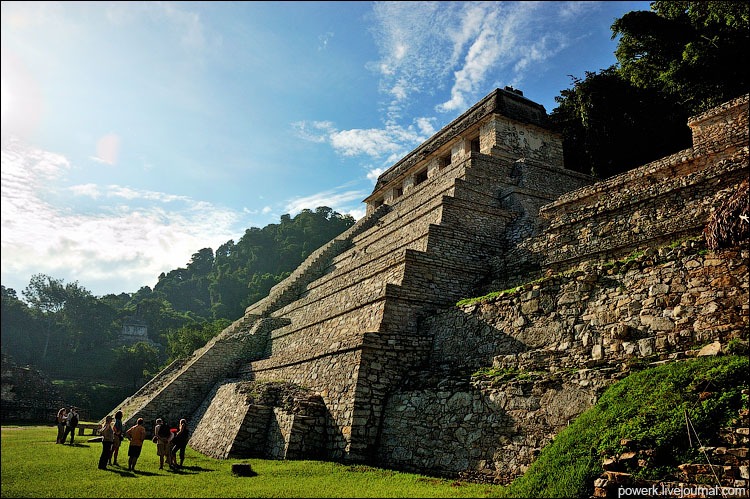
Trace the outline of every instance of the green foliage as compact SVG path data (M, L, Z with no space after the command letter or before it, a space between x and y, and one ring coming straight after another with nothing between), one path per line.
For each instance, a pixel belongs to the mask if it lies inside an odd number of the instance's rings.
M214 254L210 248L205 248L194 254L185 268L178 268L160 275L154 288L152 297L165 300L179 313L191 312L194 319L198 322L217 319L235 319L243 314L245 308L266 296L270 288L285 278L314 251L354 224L354 219L349 215L342 215L326 207L320 207L313 211L306 208L293 218L288 215L282 216L279 224L270 224L262 228L250 227L237 242L230 240L219 247Z
M750 47L750 4L745 2L707 1L702 2L680 1L656 1L651 4L651 12L629 12L612 24L613 37L620 37L615 54L621 67L620 74L638 88L651 88L669 96L684 107L690 115L696 114L747 92L750 81L747 64L742 63Z
M685 110L662 94L653 89L637 87L625 79L614 66L596 73L587 71L584 79L573 78L573 88L562 91L555 99L558 104L549 117L563 135L564 162L567 168L593 175L600 178L606 178L691 146L691 134L687 124L688 115Z
M96 469L102 445L77 436L74 446L54 444L56 430L53 426L18 427L3 426L1 435L0 470L2 482L2 497L135 497L176 498L199 497L343 497L412 497L417 498L440 497L488 497L503 489L499 486L483 485L386 470L367 466L315 461L295 460L232 459L218 460L207 457L188 447L183 468L177 471L160 470L155 443L146 440L134 474L125 467L109 466L106 471ZM248 463L257 476L241 477L231 474L231 466L236 463ZM118 460L121 465L127 462L128 440L122 443Z
M508 487L508 497L589 497L593 491L593 481L601 472L601 459L622 452L621 439L629 439L656 451L649 466L651 472L643 478L662 479L658 474L674 468L684 462L701 462L696 443L691 447L686 428L686 415L696 430L703 445L717 445L718 430L736 418L739 409L747 406L747 399L742 397L741 390L747 387L748 358L737 356L723 357L703 357L667 364L632 374L609 388L602 396L595 406L582 414L555 438L554 442L545 448L526 473ZM701 392L712 391L712 396L701 397Z
M479 297L466 298L458 301L455 305L459 307L487 302L491 301L496 298L507 295L513 295L531 286L543 283L552 277L548 276L533 280L515 287L510 288L498 291L494 291Z
M219 319L212 322L207 322L199 324L192 324L184 326L176 330L172 330L167 333L167 349L170 362L175 359L188 357L196 350L202 347L210 340L231 324L231 321L224 319Z
M526 380L539 377L542 373L531 371L527 371L509 367L501 368L489 367L491 368L482 368L471 375L472 380L483 381L489 381L493 386L497 386L505 382L512 380Z
M725 349L727 354L734 355L747 355L749 352L748 346L748 342L741 340L737 338L732 338L727 344Z
M157 368L159 365L159 352L157 348L150 344L145 342L139 342L129 346L122 346L114 349L114 357L112 361L112 372L121 383L128 385L134 390L140 387L150 378L157 373Z
M129 384L125 387L115 384L79 379L77 380L56 380L53 384L58 390L63 401L81 408L85 408L81 413L82 419L99 420L126 398L134 392Z
M725 2L655 1L651 11L632 11L616 20L611 27L614 39L619 37L615 54L619 64L596 72L587 71L583 79L572 76L573 87L561 92L550 118L563 135L564 159L567 168L605 178L628 170L691 146L691 133L686 124L688 118L749 91L748 65L742 63L750 47L749 3L745 2Z

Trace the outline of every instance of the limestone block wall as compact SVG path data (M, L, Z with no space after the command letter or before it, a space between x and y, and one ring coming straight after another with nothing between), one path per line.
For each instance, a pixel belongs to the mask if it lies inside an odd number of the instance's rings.
M666 246L632 259L606 264L589 263L569 273L554 275L482 303L448 309L424 320L419 327L424 337L434 336L425 382L404 386L391 394L384 409L383 426L377 453L379 462L386 466L439 474L478 473L503 483L521 474L539 451L567 422L591 406L605 387L626 374L630 366L696 354L701 347L714 343L725 347L734 340L747 341L750 332L749 249L707 251L697 242L685 242L675 247ZM516 373L510 382L494 383L491 378L475 377L470 384L468 375L490 365L499 372Z
M521 474L546 444L585 408L593 404L608 381L602 374L592 381L588 372L570 375L523 381L513 381L494 387L490 384L444 381L440 386L395 392L387 403L378 455L381 463L393 468L435 475L459 476L497 483L507 483Z
M222 384L215 393L208 408L192 432L189 444L192 448L211 457L222 459L232 455L250 453L255 449L261 448L266 437L269 408L255 406L251 408L248 395L241 390L242 385L236 382ZM245 432L242 439L237 438L241 430Z
M519 158L525 158L554 167L563 168L563 157L562 142L559 138L559 134L548 129L517 121L498 114L486 125L482 128L482 132L488 135L488 141L493 147L492 155L513 161Z
M737 149L748 145L748 112L749 94L745 95L716 107L690 119L687 124L692 129L693 141L693 150L696 155L721 154L733 154Z
M265 383L242 381L223 381L215 388L208 406L199 418L198 424L191 436L190 444L192 448L216 458L239 458L256 457L282 459L312 459L320 457L323 448L325 429L325 407L319 397L302 388L286 383L273 382Z
M353 411L353 400L359 371L361 355L361 339L356 338L344 343L350 347L337 348L328 354L320 354L313 358L308 358L301 361L282 363L273 358L251 363L243 373L255 380L266 381L282 379L291 380L317 393L323 398L327 412L323 452L327 458L340 459L347 455L350 449L351 431L351 419Z
M748 96L746 95L690 120L696 146L604 181L566 194L540 211L541 216L549 220L549 227L541 237L522 242L519 246L539 259L542 267L558 270L570 267L581 261L595 258L601 260L619 257L633 250L655 246L678 237L699 235L712 212L716 211L748 174Z

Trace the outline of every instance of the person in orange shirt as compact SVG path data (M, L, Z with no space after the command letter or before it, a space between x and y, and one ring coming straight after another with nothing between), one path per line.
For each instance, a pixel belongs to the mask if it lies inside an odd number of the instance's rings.
M125 434L130 440L128 452L129 459L128 460L128 470L135 471L135 465L141 453L142 447L146 437L146 431L143 418L137 418L137 424L128 429Z

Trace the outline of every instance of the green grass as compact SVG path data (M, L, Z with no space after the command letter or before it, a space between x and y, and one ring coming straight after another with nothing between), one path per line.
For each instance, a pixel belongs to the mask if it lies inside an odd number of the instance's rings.
M656 451L646 472L640 471L642 478L663 479L662 474L684 462L703 462L696 445L690 447L685 428L686 412L704 446L717 445L718 430L736 417L738 409L748 407L748 397L740 392L748 386L746 374L750 365L747 356L703 357L662 365L634 373L609 388L594 406L580 416L545 448L526 473L507 487L473 484L363 466L314 461L235 460L214 460L188 448L184 469L178 472L159 470L155 444L146 441L135 475L122 468L96 469L101 446L78 436L76 446L55 445L56 429L50 426L2 427L1 497L578 497L591 497L594 479L600 475L602 459L621 452L620 439L630 439ZM231 463L249 462L258 476L238 478L231 473ZM119 462L126 463L127 445L124 441Z
M87 442L88 437L76 436L74 446L55 444L56 428L41 426L3 426L1 437L1 472L0 497L286 497L491 497L500 487L447 480L363 466L314 461L287 461L252 459L215 460L188 448L183 469L177 472L159 469L155 443L146 442L134 473L128 472L126 467L109 467L107 471L96 469L102 445L97 442ZM249 463L258 476L240 477L231 474L231 463ZM128 442L124 441L120 450L119 464L127 463Z
M613 385L603 394L596 405L581 415L546 447L524 475L502 491L505 497L590 497L593 491L593 482L602 472L602 458L621 453L620 439L630 439L656 451L646 471L630 470L643 478L657 480L666 478L665 474L681 463L705 463L696 445L690 446L685 423L686 412L697 432L703 445L718 445L718 430L736 417L739 409L748 407L748 398L740 392L747 387L748 358L744 356L701 357L682 362L667 364L635 373ZM700 400L700 392L712 392L711 396Z

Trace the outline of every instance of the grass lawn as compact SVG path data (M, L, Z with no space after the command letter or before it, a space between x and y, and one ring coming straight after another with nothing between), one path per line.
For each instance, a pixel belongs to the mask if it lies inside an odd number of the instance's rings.
M97 468L102 445L98 442L88 442L89 436L76 436L74 446L55 444L56 428L51 426L3 426L1 432L1 497L110 497L288 497L484 497L497 496L502 487L447 480L363 466L314 461L285 461L254 459L215 460L188 448L183 468L177 471L160 470L155 443L146 441L134 473L127 470L127 440L122 443L118 460L120 467L110 466L106 471ZM257 476L239 477L232 474L231 463L249 463Z

